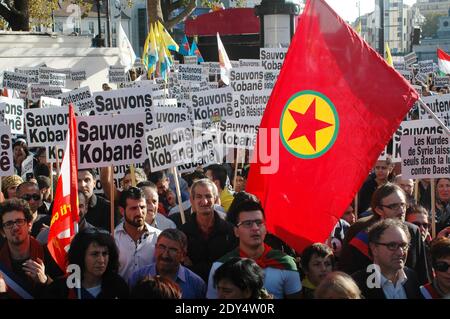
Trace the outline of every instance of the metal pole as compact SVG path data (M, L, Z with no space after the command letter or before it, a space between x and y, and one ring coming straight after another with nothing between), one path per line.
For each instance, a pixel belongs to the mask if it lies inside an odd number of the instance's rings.
M379 1L380 5L380 21L379 40L379 51L380 55L384 57L384 0L381 0Z
M98 47L101 47L101 25L100 10L101 6L100 4L100 0L97 0L97 4L98 18L98 36L97 43Z
M110 47L111 47L112 41L111 31L110 20L109 0L106 0L106 14L107 32L107 46Z

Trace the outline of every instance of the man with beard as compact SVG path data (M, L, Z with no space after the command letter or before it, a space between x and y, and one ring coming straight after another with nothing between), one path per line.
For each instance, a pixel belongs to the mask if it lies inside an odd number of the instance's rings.
M380 220L385 219L397 219L406 225L409 231L411 240L409 244L409 250L407 256L406 265L415 270L419 277L420 283L425 283L429 281L431 277L431 269L428 269L424 244L421 238L420 229L415 225L405 222L406 206L406 197L404 192L399 186L392 183L386 183L378 188L372 196L371 207L374 212L372 216L361 218L348 229L344 241L339 261L339 269L349 274L351 274L366 267L372 263L372 258L369 254L368 243L368 228Z
M366 299L420 299L420 294L419 285L416 273L411 269L405 266L410 239L408 228L402 221L395 219L384 219L374 224L369 230L368 234L369 248L369 252L373 259L373 267L362 269L352 276Z
M232 216L228 216L231 223L234 224L234 231L235 235L239 240L239 246L221 258L213 264L210 271L208 283L207 298L214 299L218 297L217 290L213 284L215 271L224 263L234 257L249 258L253 259L264 271L264 288L277 299L288 298L300 298L302 288L300 278L294 258L278 250L272 248L263 242L267 232L263 208L259 203L252 200L249 200L239 203Z
M83 169L78 171L78 187L79 191L83 192L87 199L87 207L86 220L94 226L100 228L107 230L112 233L110 218L111 210L110 201L109 201L102 197L94 194L94 188L96 181L96 175L94 169ZM114 225L117 225L119 222L119 214L115 210L114 217Z
M130 288L133 288L139 281L148 276L154 277L158 275L169 279L178 284L182 292L182 299L199 299L205 297L206 289L205 282L196 274L187 268L181 265L186 255L187 249L187 239L184 233L177 229L165 229L158 237L156 245L155 254L156 262L140 269L132 275L130 282Z
M85 217L87 210L87 201L86 197L82 191L78 192L78 198L79 216L78 227L79 231L90 228L95 228L93 225L86 221ZM49 228L44 228L38 235L36 238L41 244L47 244L48 240Z
M134 272L143 267L149 265L154 262L154 254L156 241L161 231L147 224L145 221L147 210L146 201L141 189L135 187L131 187L122 192L119 199L119 209L125 220L117 226L114 232L114 238L119 251L119 273L124 280L128 282Z
M29 233L31 229L33 216L30 210L28 203L20 199L10 199L0 205L0 234L6 238L6 242L0 250L0 270L3 274L3 278L7 286L7 298L20 299L18 298L29 299L41 296L44 290L44 287L52 282L52 279L63 274L51 257L47 249L39 244Z

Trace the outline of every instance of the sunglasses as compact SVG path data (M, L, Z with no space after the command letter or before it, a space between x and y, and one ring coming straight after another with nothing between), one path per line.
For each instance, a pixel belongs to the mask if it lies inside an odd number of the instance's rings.
M447 272L450 267L450 264L449 264L445 262L436 262L433 266L433 267L436 271L443 272Z
M31 195L30 194L26 194L21 197L21 199L25 200L26 201L30 201L32 199L36 201L42 200L41 199L41 195L36 193Z

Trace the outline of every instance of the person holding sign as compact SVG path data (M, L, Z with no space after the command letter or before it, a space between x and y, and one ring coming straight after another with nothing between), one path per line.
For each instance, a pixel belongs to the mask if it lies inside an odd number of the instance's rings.
M358 215L363 213L370 207L370 203L372 195L378 187L393 179L394 176L392 174L394 166L390 157L388 157L384 160L378 160L374 167L374 173L370 174L368 178L364 183L358 195L359 196Z
M450 178L439 178L436 182L436 232L438 233L445 228L450 226Z
M14 163L15 173L20 176L22 175L22 164L25 160L30 154L26 141L22 138L19 138L14 142L13 147L13 159Z

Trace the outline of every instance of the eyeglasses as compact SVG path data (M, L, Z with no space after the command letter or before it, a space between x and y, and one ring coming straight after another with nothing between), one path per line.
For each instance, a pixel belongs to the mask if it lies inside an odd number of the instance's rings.
M401 208L403 210L405 210L407 205L405 204L407 203L392 203L394 204L384 205L379 204L381 205L378 206L383 207L384 207L388 208L392 210L399 210Z
M237 226L238 227L242 225L245 228L251 228L255 223L258 228L265 224L265 221L261 219L256 219L254 220L247 220L237 223L236 227Z
M21 199L25 200L26 201L30 201L32 199L36 201L42 200L41 199L41 195L36 193L34 194L26 194L21 197Z
M429 224L427 223L413 222L411 223L419 227L423 226L423 227L427 229L429 228Z
M175 248L171 248L167 247L166 246L162 244L158 244L157 246L156 244L156 249L160 251L165 251L163 252L167 251L170 255L176 255L179 251L179 250Z
M401 247L402 251L407 251L410 245L407 243L400 243L395 242L391 242L387 243L376 243L374 244L386 246L388 250L393 251L397 251L399 247L400 249Z
M17 225L19 227L24 226L26 223L26 219L17 219L13 221L10 221L3 223L3 227L8 229L12 229L14 225Z
M450 267L450 264L449 264L445 262L435 262L437 263L433 264L433 268L437 271L442 272L447 272Z

